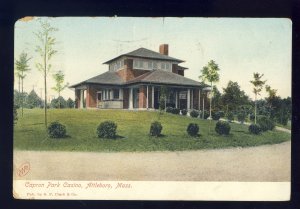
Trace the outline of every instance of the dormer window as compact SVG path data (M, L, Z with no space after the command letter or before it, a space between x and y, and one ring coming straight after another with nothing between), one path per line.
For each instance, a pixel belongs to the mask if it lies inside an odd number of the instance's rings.
M164 70L165 68L165 63L162 62L161 65L161 69Z
M148 64L148 69L153 69L153 62L149 61Z
M157 69L157 62L153 62L153 69Z
M139 68L143 68L143 61L139 61Z
M169 63L166 63L166 69L169 70L170 68L170 67Z

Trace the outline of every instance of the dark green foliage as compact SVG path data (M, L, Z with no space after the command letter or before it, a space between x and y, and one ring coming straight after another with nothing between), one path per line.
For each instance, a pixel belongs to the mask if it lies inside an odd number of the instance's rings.
M255 134L256 134L256 135L261 133L261 129L259 125L255 124L251 124L248 129L250 133Z
M59 97L55 99L52 99L50 105L51 108L66 108L67 106L67 104L65 100L62 96Z
M166 110L167 113L172 113L173 112L173 108L171 107L167 107Z
M199 131L199 127L198 124L194 123L190 123L187 128L187 133L191 136L197 136Z
M272 120L265 116L261 116L263 117L258 118L257 124L258 123L262 131L264 131L273 130L275 126L275 124Z
M38 96L34 90L32 90L27 97L25 107L27 107L31 109L33 108L40 107L42 104L42 99Z
M199 111L195 110L193 110L190 112L190 116L194 118L197 118L199 115Z
M48 134L50 138L62 138L66 137L66 129L65 125L60 124L62 123L56 122L52 122L48 127Z
M253 121L255 120L255 116L252 112L249 116L249 118L252 122Z
M221 116L219 115L221 115L220 112L220 111L215 112L214 110L212 113L212 119L215 120L219 120Z
M218 111L220 118L226 117L225 116L225 112L223 111Z
M115 122L111 121L105 121L101 123L100 123L97 128L97 134L99 138L107 138L112 139L116 137L117 124Z
M227 122L221 121L219 121L216 123L215 130L219 135L229 135L230 131L231 128L229 123Z
M227 120L230 122L232 122L234 119L234 114L232 112L228 112L226 116Z
M237 118L239 122L243 123L245 121L246 117L246 116L245 112L240 112L237 114Z
M75 104L75 103L71 98L68 98L67 102L66 100L66 104L67 108L74 108Z
M160 136L162 129L163 128L160 122L156 121L155 121L151 123L150 130L150 135L153 136L157 137Z
M180 109L178 108L173 108L172 113L175 114L180 114Z
M186 109L182 109L181 112L182 115L187 115L187 110Z
M13 107L13 117L14 123L16 123L18 119L18 116L17 107L15 104Z
M209 116L209 111L205 110L204 113L204 119L207 119Z
M286 126L288 122L289 116L288 114L285 114L281 115L281 116L277 118L277 121L278 123L283 125Z

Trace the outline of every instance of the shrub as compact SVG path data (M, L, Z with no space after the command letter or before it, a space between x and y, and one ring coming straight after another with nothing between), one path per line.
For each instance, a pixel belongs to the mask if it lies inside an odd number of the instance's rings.
M251 134L256 134L256 135L261 133L261 129L259 125L255 124L251 124L248 129Z
M58 122L52 122L48 127L48 134L50 138L62 138L66 137L66 127L60 123Z
M249 116L249 118L252 122L253 121L255 120L255 116L252 112Z
M282 115L282 116L277 118L277 122L282 125L286 126L288 122L289 116L288 114L286 114Z
M232 122L234 119L234 114L232 112L228 112L226 115L227 120L230 122Z
M259 118L257 122L259 125L262 131L273 130L275 126L275 124L272 120L265 116L263 116Z
M199 128L198 124L194 123L190 123L187 128L187 133L191 136L197 136L198 132L199 132Z
M180 114L180 109L178 108L173 108L172 113L175 114Z
M220 112L219 111L217 112L212 112L212 119L215 120L219 120L221 116L220 117Z
M225 112L223 111L218 111L219 113L220 118L226 117L225 116Z
M181 112L182 115L187 115L187 110L186 109L182 109Z
M221 121L219 121L216 123L215 130L219 135L228 135L230 132L230 128L231 130L230 124L227 122Z
M243 123L244 122L246 118L246 114L244 112L240 112L237 114L237 118L239 122Z
M173 113L173 108L171 107L166 107L166 112L169 113Z
M190 116L194 118L197 118L199 115L199 111L195 110L193 110L190 112Z
M115 122L111 121L105 121L101 123L100 123L97 128L97 133L98 137L103 138L109 138L111 139L116 137L117 124Z
M160 136L162 129L163 128L160 122L156 121L155 121L151 123L150 130L150 135L153 136L157 137Z
M209 111L205 110L204 111L204 119L207 119L209 116ZM201 115L201 117L202 117L202 116Z

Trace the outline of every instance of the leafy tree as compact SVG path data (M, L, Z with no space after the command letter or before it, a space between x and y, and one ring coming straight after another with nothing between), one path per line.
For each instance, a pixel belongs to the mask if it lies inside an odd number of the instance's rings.
M210 84L211 90L212 88L214 83L219 81L219 75L218 71L220 70L218 66L215 62L216 61L211 60L207 65L202 68L201 73L202 74L199 78L204 82L208 81ZM210 119L211 117L211 110L212 96L214 95L211 95L210 100Z
M27 99L26 103L28 108L32 108L39 107L42 105L42 99L38 96L34 90L32 90L27 97Z
M229 81L226 88L223 88L222 102L225 106L226 104L226 112L231 111L235 111L242 105L246 105L250 103L249 100L248 96L246 95L244 91L241 90L239 85L237 82Z
M222 104L222 96L220 92L216 86L214 86L213 89L213 94L212 105L212 109L216 111L217 110L221 110L223 105Z
M66 106L69 108L74 108L75 103L71 98L67 98L69 99L66 101Z
M253 90L254 95L255 93L255 109L254 113L255 117L255 125L256 123L256 117L257 105L256 100L257 102L257 95L260 95L260 93L263 87L266 82L261 80L264 74L255 73L253 74L254 80L250 81L250 83L252 83L254 87Z
M68 83L64 84L64 78L65 76L63 72L61 71L56 72L58 73L53 74L53 77L56 82L56 83L55 87L51 88L54 90L58 93L58 98L60 97L60 93L69 85ZM59 102L59 109L61 104ZM60 102L60 100L57 101Z
M49 71L50 73L51 68L50 59L58 52L52 48L56 45L56 40L53 36L53 32L57 31L57 29L51 26L49 22L40 20L40 24L41 30L36 33L35 34L37 38L39 43L36 47L36 52L40 55L41 59L40 63L36 63L36 68L41 72L42 72L44 80L44 99L45 103L44 108L45 126L47 127L47 78Z
M63 108L67 107L67 104L65 100L62 96L57 97L59 98L53 99L51 101L50 106L53 108Z
M30 69L28 63L28 61L32 58L28 58L28 57L27 53L23 52L22 52L19 57L19 59L15 61L17 75L19 79L20 81L21 79L21 91L22 95L21 100L21 108L22 118L23 116L23 109L24 105L23 84L24 79L26 76L26 71L27 73Z

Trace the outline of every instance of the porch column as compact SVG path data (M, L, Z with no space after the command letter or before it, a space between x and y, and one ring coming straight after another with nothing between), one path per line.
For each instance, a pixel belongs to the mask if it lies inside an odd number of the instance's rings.
M203 103L202 110L203 108L202 115L202 119L204 119L204 110L205 112L204 105L204 97L206 96L203 96L202 101L203 99Z
M111 101L114 97L113 92L113 90L112 89L109 90L110 96Z
M199 99L198 104L198 109L200 112L200 108L201 96L201 92L199 88L198 93L199 91L199 96L198 101Z
M149 93L148 84L147 86L147 91L146 104L146 105L147 110L149 105L148 102L149 104L149 100L148 97Z
M175 94L175 108L178 108L178 91L176 89Z
M122 100L123 100L123 89L121 87L119 90L119 99Z
M152 86L152 107L154 110L154 86Z
M130 88L129 99L129 109L133 109L133 88Z
M187 110L191 109L190 108L190 89L188 89L187 94Z
M80 90L80 108L83 108L84 106L84 101L83 103L84 97L84 90L82 90L84 89Z

